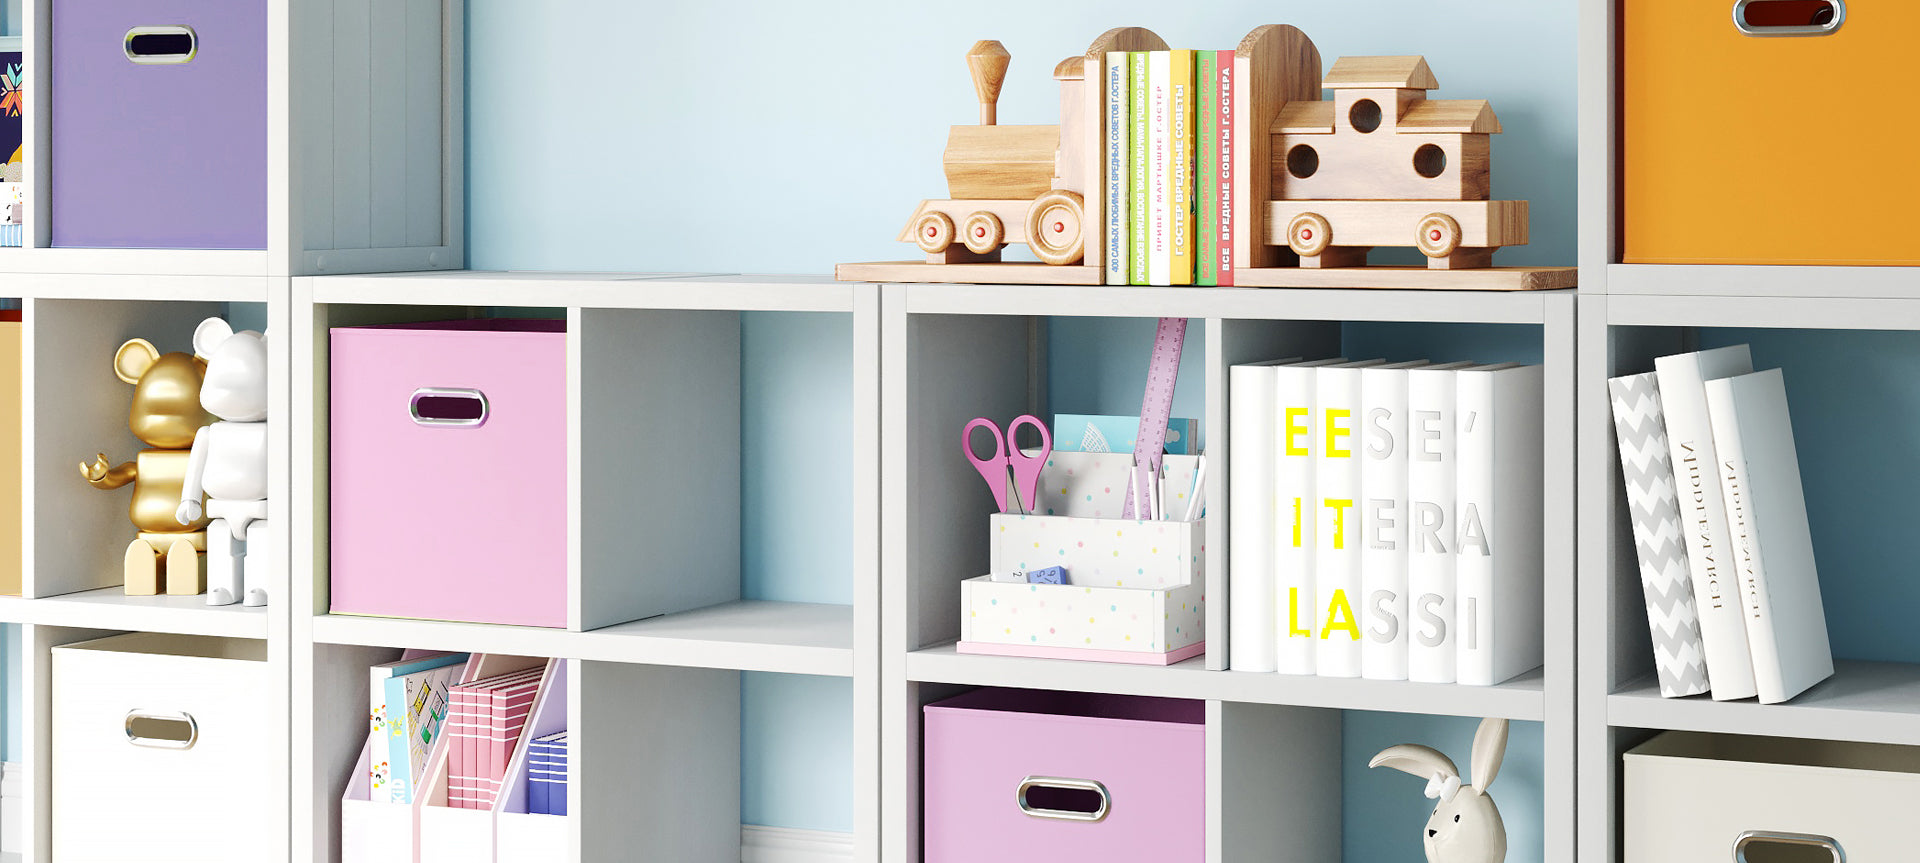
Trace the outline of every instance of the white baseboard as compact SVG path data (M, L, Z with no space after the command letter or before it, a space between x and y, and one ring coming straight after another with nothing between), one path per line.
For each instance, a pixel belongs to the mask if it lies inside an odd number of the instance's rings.
M17 763L0 762L0 853L17 853L21 851L20 843L23 827L21 817L22 804L26 793L25 787L27 783L25 766Z
M849 833L742 825L741 863L845 863L854 859L854 837Z

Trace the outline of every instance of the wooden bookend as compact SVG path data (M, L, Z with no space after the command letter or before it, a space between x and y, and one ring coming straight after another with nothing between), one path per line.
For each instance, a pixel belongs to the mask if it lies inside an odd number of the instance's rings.
M1234 121L1241 143L1234 155L1233 170L1239 184L1235 199L1234 260L1237 268L1259 268L1292 265L1295 257L1289 249L1264 244L1266 205L1271 199L1272 157L1270 127L1282 108L1290 101L1314 101L1320 99L1322 66L1320 54L1306 34L1292 25L1266 25L1252 29L1235 50Z
M1085 104L1082 127L1081 160L1082 173L1080 191L1083 196L1083 222L1087 235L1082 263L1104 274L1106 219L1102 166L1104 162L1106 109L1104 79L1105 57L1108 52L1169 50L1168 44L1151 30L1139 27L1119 27L1106 31L1091 42L1085 56L1083 95ZM1064 139L1061 145L1063 149L1072 145Z

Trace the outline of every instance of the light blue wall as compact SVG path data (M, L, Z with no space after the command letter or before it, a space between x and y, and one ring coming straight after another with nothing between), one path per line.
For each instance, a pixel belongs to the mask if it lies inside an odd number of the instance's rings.
M0 761L17 762L21 749L21 737L22 729L20 708L23 703L22 696L23 675L21 666L23 630L16 624L0 624L0 653L4 653L5 683L4 691L5 705L3 734L0 734Z
M743 595L749 599L846 604L852 603L852 488L847 457L851 440L852 396L849 379L852 373L851 315L812 313L749 313L742 318L742 532L748 539L742 551Z
M854 830L850 798L852 786L852 683L850 679L746 672L742 677L741 807L744 823L846 832Z
M1485 0L1467 5L1378 0L1278 6L1241 0L1171 7L1160 0L974 2L962 16L950 6L867 0L829 4L764 3L644 4L612 0L574 0L528 13L524 4L477 2L468 4L469 249L474 268L826 273L834 262L906 258L910 249L892 240L916 201L945 193L939 158L949 124L974 122L974 99L961 57L976 38L999 38L1015 56L999 114L1008 123L1055 123L1059 96L1049 70L1108 26L1141 23L1179 46L1232 47L1252 25L1294 23L1314 37L1328 62L1342 54L1426 54L1446 97L1491 98L1507 132L1495 140L1494 194L1531 199L1534 246L1502 252L1503 263L1571 262L1574 242L1574 4L1568 0ZM807 531L841 529L833 515L788 505L811 475L770 469L801 444L770 427L817 415L782 383L788 361L830 362L844 343L844 325L771 315L744 323L746 497L768 502L743 514L747 595L845 600L845 573L780 559ZM746 675L742 750L765 770L743 788L743 817L751 823L844 830L850 776L790 782L813 753L846 764L845 737L811 750L786 717L841 718L833 681ZM1050 384L1056 409L1135 413L1152 322L1076 319L1051 324ZM1412 726L1381 731L1350 717L1348 740L1439 738L1457 722L1399 718ZM1198 327L1185 355L1176 413L1202 415ZM1348 348L1398 354L1419 334L1349 325ZM1516 786L1539 754L1537 735L1515 741ZM846 384L816 386L816 398L845 405ZM1393 799L1418 798L1418 789L1393 788ZM1350 791L1369 781L1349 774Z

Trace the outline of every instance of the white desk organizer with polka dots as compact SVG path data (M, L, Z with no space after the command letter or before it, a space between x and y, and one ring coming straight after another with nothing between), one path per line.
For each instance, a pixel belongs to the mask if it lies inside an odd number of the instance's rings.
M1067 585L996 583L987 575L962 582L962 631L958 652L1148 664L1172 664L1204 653L1205 521L1148 521L1000 514L991 516L991 567L996 572L1063 566L1069 571Z

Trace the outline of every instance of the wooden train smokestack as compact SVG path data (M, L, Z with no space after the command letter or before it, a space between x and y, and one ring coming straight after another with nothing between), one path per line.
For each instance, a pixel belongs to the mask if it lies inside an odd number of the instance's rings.
M966 56L968 66L979 102L979 125L990 126L997 124L997 103L1010 62L1010 54L998 40L980 40L970 49Z

